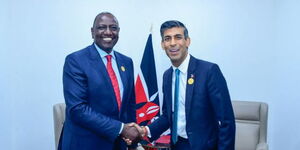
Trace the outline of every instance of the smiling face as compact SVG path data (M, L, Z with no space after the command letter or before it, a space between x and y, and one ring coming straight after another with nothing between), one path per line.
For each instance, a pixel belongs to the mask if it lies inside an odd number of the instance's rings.
M170 59L173 65L177 67L184 61L188 53L188 48L190 44L190 38L184 36L184 28L180 27L174 27L164 31L163 34L161 45L162 47L165 51L167 55Z
M118 22L115 17L111 14L107 13L103 13L98 15L95 20L94 23L93 27L91 28L92 38L94 39L94 43L98 45L100 48L108 53L110 53L117 42L119 37L119 30L120 30Z

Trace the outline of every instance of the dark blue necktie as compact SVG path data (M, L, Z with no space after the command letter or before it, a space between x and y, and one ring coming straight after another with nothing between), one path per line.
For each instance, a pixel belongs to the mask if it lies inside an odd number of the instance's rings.
M177 128L178 112L178 105L179 89L179 79L180 71L179 69L175 69L175 83L174 100L174 110L173 114L172 131L172 141L174 145L177 141Z

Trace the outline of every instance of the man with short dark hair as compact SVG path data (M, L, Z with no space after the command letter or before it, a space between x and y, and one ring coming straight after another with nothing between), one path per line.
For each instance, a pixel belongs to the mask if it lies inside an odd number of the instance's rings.
M151 124L145 128L148 133L147 135L153 140L158 138L163 132L169 128L171 129L171 140L172 150L234 150L235 134L235 123L233 110L226 82L217 64L198 59L189 54L188 50L191 40L188 34L188 31L184 24L175 20L171 20L162 24L160 29L162 38L161 45L173 65L167 70L166 70L163 76L163 114Z
M119 24L115 16L108 12L102 12L96 16L91 31L94 42L89 46L71 54L66 57L63 74L63 80L64 94L66 105L66 117L60 142L59 149L66 150L126 150L126 144L121 138L127 138L135 142L141 137L139 131L129 122L136 122L135 115L134 75L133 70L133 62L130 58L118 52L113 49L118 40L120 31ZM134 145L129 149L135 149L136 145Z

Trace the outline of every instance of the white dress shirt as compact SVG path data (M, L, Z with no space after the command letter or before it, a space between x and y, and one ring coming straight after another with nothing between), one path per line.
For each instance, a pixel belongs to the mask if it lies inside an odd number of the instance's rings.
M190 57L190 56L188 53L186 58L178 68L174 66L172 66L173 70L172 81L172 110L174 113L174 101L175 83L175 69L179 69L180 70L179 83L179 89L178 106L178 110L177 129L177 135L184 138L189 138L187 137L186 128L186 115L185 110L186 92L187 74Z
M179 95L178 102L179 100L178 106L178 110L177 129L177 135L179 136L187 139L186 126L186 119L185 106L186 94L186 90L187 74L190 57L190 56L188 53L187 56L181 65L177 68L176 67L172 65L173 70L172 79L172 111L174 111L174 101L175 83L175 69L179 69L180 70L179 83ZM152 138L151 137L151 132L148 126L146 126L146 129L148 133L148 137Z

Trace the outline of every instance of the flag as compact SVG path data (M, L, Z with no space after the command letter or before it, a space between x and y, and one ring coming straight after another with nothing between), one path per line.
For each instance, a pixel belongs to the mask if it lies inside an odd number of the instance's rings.
M156 71L155 62L153 50L152 40L152 36L153 35L149 34L142 59L137 77L135 86L136 100L137 107L136 114L137 123L144 126L150 124L159 114L160 107L159 106L159 98Z
M136 119L138 124L143 126L147 125L151 123L158 117L160 108L159 105L159 96L158 91L156 71L154 55L153 50L152 40L152 36L153 35L149 34L147 41L142 59L137 77L135 86L136 100L137 107L136 114ZM156 146L170 147L170 136L162 136L155 142L154 142ZM147 137L143 137L145 138L140 142L143 146L145 150L158 150L157 148L153 148L155 147L153 143L150 143L149 139Z

